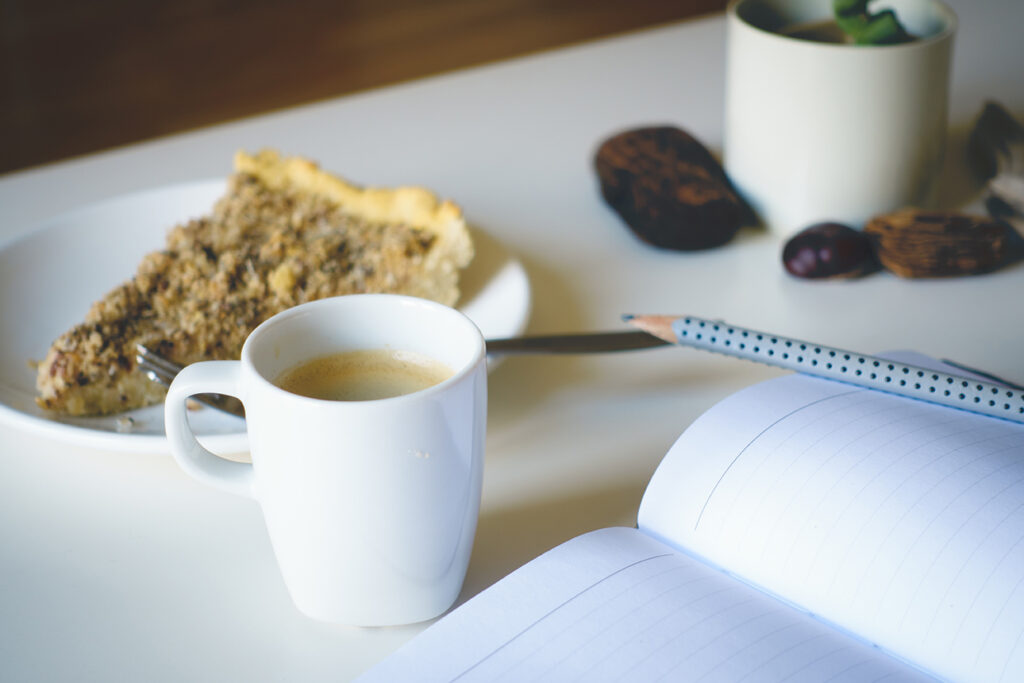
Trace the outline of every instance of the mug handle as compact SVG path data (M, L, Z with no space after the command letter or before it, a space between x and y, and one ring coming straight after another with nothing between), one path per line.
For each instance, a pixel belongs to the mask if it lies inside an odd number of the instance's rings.
M241 363L237 361L204 361L188 365L176 376L169 387L164 406L165 428L173 457L185 472L199 481L234 494L253 497L253 469L251 464L231 461L220 457L200 445L187 420L186 400L192 395L204 393L227 394L238 398Z

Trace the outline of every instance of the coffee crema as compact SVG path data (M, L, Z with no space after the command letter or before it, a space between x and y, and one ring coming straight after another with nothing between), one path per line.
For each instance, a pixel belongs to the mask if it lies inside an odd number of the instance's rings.
M339 401L362 401L389 398L413 393L443 382L454 374L449 366L433 358L416 352L385 349L370 349L335 353L308 360L281 373L273 382L278 387L292 393L316 399Z

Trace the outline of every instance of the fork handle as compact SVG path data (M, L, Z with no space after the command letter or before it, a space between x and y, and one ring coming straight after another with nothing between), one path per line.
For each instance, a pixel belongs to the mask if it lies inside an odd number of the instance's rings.
M231 461L220 457L203 447L198 441L188 422L186 400L196 394L211 393L224 394L238 397L242 364L238 361L205 361L186 366L174 379L169 388L165 403L165 428L173 456L185 472L202 482L234 494L253 497L253 470L251 464Z

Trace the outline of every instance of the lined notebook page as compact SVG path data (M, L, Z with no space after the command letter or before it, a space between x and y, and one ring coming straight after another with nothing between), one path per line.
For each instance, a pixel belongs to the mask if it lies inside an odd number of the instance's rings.
M718 565L943 676L959 680L1024 681L1024 426L925 403L803 376L789 376L754 386L722 402L691 426L659 467L641 506L640 527L656 537L670 539Z
M676 552L633 529L615 528L594 532L569 541L514 572L425 631L361 679L364 683L407 680L472 682L567 681L719 681L731 683L762 681L847 681L851 682L928 680L922 674L689 557Z

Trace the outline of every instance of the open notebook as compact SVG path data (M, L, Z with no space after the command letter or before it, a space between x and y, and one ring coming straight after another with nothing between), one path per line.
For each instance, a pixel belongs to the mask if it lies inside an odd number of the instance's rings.
M673 446L653 476L640 507L637 529L604 529L573 539L522 567L440 620L364 676L364 683L379 681L887 681L937 678L978 681L1024 681L1024 425L795 374L756 385L727 398L693 423Z

